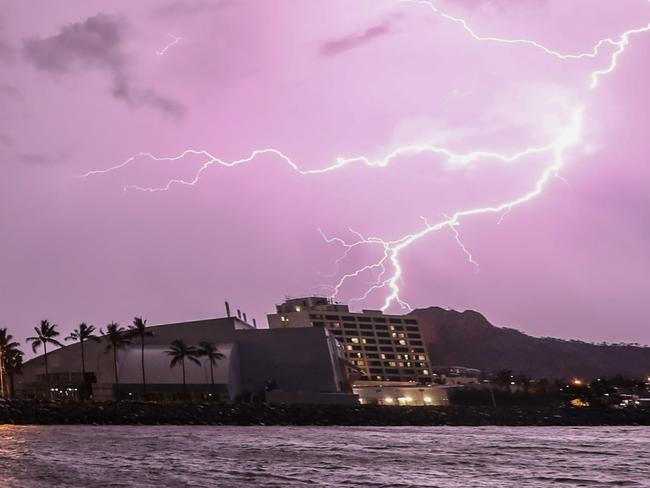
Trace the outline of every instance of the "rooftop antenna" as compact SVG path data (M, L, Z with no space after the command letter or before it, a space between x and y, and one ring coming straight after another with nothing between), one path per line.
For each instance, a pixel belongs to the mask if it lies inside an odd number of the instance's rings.
M231 317L230 306L228 302L229 301L225 301L225 306L227 317Z

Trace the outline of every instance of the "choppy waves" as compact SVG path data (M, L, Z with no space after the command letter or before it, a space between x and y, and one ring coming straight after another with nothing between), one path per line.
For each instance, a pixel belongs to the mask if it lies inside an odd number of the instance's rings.
M0 426L0 487L35 488L57 486L92 487L305 487L429 487L650 486L650 431L643 427L331 427L83 426Z

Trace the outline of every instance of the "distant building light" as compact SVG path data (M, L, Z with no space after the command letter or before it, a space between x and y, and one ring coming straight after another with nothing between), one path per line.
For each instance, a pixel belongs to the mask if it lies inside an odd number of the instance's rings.
M301 307L299 306L295 306L295 310L296 312L300 312L301 311Z
M389 397L386 397L384 400L385 402L391 404L389 403L393 403L393 398Z
M424 400L425 403L432 403L432 398L427 396L425 396L423 400Z
M577 386L582 385L582 381L579 379L574 379L573 382L573 384Z

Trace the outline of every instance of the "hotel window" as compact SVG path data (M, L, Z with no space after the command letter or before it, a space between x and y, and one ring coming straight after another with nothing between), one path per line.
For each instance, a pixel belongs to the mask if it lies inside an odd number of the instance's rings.
M408 331L415 332L419 332L418 327L416 326L407 326L406 329Z
M414 333L408 333L408 338L413 339L420 339L420 334Z
M377 330L388 330L388 326L384 325L380 325L378 324L373 327Z
M397 365L395 361L388 361L388 366L392 367L396 367Z
M359 324L359 328L365 330L372 330L373 328L372 324L368 324L362 323L363 324Z
M340 322L332 322L331 324L330 322L330 327L335 328L341 328L341 326Z
M374 367L381 367L382 365L383 364L379 361L369 361L369 366Z
M342 319L344 321L353 321L355 320L354 317L350 316L343 316Z
M397 333L396 332L392 332L391 335L391 337L395 338L397 337Z
M403 346L407 345L406 341L404 339L400 339L399 342L399 344Z
M364 348L368 351L376 351L378 350L376 346L372 346L368 345Z
M366 362L363 360L357 360L356 365L359 366L366 366Z
M371 331L361 331L361 335L367 337L373 337L374 335L375 334Z
M324 327L325 325L325 323L321 321L313 321L312 324L312 326L317 327Z
M403 333L399 333L398 336L400 338L405 338L405 334Z
M414 340L410 342L413 344L411 345L419 346L423 345L423 342L418 340Z
M391 323L402 323L402 320L398 318L390 318L389 321Z
M361 338L361 342L362 344L366 344L367 343L367 339L363 338Z
M351 345L347 345L346 348L346 350L350 351L352 350L352 346Z
M349 338L349 341L353 343L358 344L359 342L359 338L357 337L353 337Z
M339 317L334 315L327 315L324 317L328 320L334 320L334 321L338 320Z
M418 355L417 359L422 361L426 359L427 358L423 355Z
M424 369L423 372L424 375L429 375L429 371L426 369Z
M404 322L406 324L417 324L417 321L412 319L405 319Z
M370 322L371 320L370 318L366 317L357 317L357 320L360 322Z
M386 323L386 319L381 317L373 317L373 321L376 322Z
M392 352L394 348L386 346L381 346L379 349L384 352Z
M401 347L397 347L394 349L398 352L408 352L408 348Z
M377 337L389 337L389 333L385 332L378 332L376 333Z
M370 359L375 359L379 358L379 355L375 353L370 353L366 354L366 357Z
M395 330L395 326L394 325L390 325L389 328L389 330L393 331Z
M387 358L386 354L382 354L380 355L381 359L385 359Z
M362 357L362 353L359 352L355 354L358 356L356 357L360 358Z
M384 344L389 345L387 344L392 344L392 341L388 339L380 339L378 340L379 344Z

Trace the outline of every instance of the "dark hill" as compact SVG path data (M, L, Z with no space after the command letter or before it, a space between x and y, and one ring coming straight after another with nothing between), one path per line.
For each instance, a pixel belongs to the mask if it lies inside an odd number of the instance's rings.
M463 366L481 369L486 372L507 369L536 378L565 378L578 377L585 378L608 377L620 374L637 378L646 378L650 373L650 348L627 345L598 345L579 341L532 337L514 329L495 327L480 313L473 311L458 312L437 307L431 307L411 312L420 318L422 332L429 352L432 364L444 366Z

